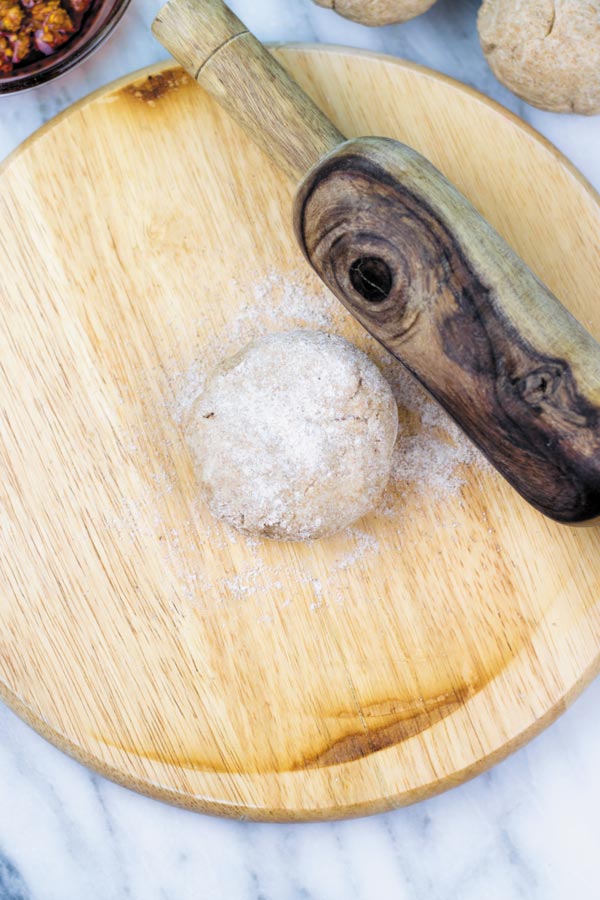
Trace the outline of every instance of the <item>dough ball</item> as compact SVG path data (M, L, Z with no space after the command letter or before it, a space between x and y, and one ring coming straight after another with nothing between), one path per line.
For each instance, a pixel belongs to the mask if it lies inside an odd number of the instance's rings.
M370 511L380 498L388 482L398 423L397 406L389 385L375 365L363 352L341 337L308 329L263 336L220 364L193 405L186 429L200 482L213 515L248 534L283 540L305 540L331 535Z
M377 26L404 22L422 14L432 7L436 0L314 0L318 5L333 9L343 16L366 25Z
M488 0L484 0L478 15L478 26L481 44L488 61L496 77L517 95L531 104L550 111L592 114L600 112L600 0Z

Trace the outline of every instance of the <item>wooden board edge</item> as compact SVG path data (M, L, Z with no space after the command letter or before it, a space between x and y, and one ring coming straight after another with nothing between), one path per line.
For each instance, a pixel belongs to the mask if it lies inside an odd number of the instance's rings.
M47 121L23 141L0 162L0 177L18 157L41 139L55 127L98 99L118 91L124 87L134 83L156 73L179 67L173 59L167 59L141 68L108 83L87 94Z
M335 44L321 44L317 42L271 42L267 44L272 53L301 52L315 52L345 56L358 56L375 61L379 61L419 73L426 78L444 83L470 97L478 103L491 108L539 143L581 184L593 200L600 205L600 194L578 168L553 143L526 121L501 104L474 88L452 77L412 61L379 52ZM102 96L106 96L147 77L180 66L170 58L143 67L108 83L86 95L49 120L21 143L0 162L0 176L9 167L12 161L58 124Z
M479 760L448 776L403 792L346 806L309 808L259 808L191 795L144 780L107 763L81 748L38 716L0 681L0 699L24 722L52 745L86 768L123 787L153 799L195 812L241 821L268 823L303 823L345 820L388 812L429 799L461 785L485 772L525 746L555 722L578 698L600 672L600 653L585 673L546 713L517 735ZM383 754L394 749L378 751Z
M425 78L444 83L468 96L479 104L492 109L540 144L583 186L593 200L600 205L600 194L570 159L535 127L503 105L475 88L443 73L407 59L369 50L334 44L320 44L316 42L272 42L268 44L270 52L305 51L316 51L346 56L358 56L392 65L421 74Z

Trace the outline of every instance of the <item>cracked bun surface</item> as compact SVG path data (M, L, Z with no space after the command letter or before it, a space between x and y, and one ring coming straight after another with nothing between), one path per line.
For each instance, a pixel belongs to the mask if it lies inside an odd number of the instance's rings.
M379 502L388 481L398 425L398 410L391 388L375 364L359 349L340 336L309 330L297 330L263 336L217 366L195 401L186 424L186 434L202 491L214 516L247 534L286 540L309 540L334 534L370 511Z
M530 104L549 111L594 114L600 112L600 0L484 0L478 15L478 28L482 48L495 75L504 85Z

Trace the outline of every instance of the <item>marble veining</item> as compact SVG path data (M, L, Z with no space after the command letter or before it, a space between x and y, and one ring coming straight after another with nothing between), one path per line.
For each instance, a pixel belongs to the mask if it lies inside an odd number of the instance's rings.
M525 749L468 784L412 808L356 821L309 825L260 825L220 820L172 808L123 789L84 769L41 739L6 708L0 705L0 900L290 900L566 900L599 900L597 861L600 838L600 716L600 681L596 681L560 720ZM600 189L600 118L564 117L535 110L515 98L494 79L480 51L475 32L476 0L440 0L427 15L404 25L369 31L305 0L232 0L231 5L263 39L273 41L319 41L363 47L412 59L471 84L519 114L563 150ZM117 32L90 60L61 80L26 94L0 99L0 159L39 126L81 96L111 80L166 56L148 31L161 0L134 0Z

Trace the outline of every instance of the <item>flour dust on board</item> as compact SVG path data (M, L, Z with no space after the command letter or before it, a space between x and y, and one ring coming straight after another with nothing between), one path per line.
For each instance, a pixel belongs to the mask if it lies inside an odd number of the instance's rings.
M109 527L120 530L126 540L159 535L158 545L179 596L208 613L224 604L256 602L258 621L270 622L272 613L260 614L260 599L277 597L281 609L294 602L307 602L312 610L346 602L348 581L361 578L361 568L380 553L382 540L392 539L405 549L410 542L410 530L424 503L436 506L436 528L457 527L445 513L451 501L461 503L461 489L473 472L492 474L491 466L440 407L379 344L365 332L326 289L316 286L312 274L295 273L290 278L270 270L249 284L231 283L231 293L247 297L221 331L198 345L195 361L183 371L179 360L171 360L165 373L166 395L159 417L167 416L178 435L164 453L141 499L124 499L122 514L111 519ZM379 509L336 536L318 544L327 544L327 566L323 566L322 553L315 554L310 541L302 545L252 539L211 518L200 496L194 496L188 506L188 517L176 527L169 527L163 510L177 486L177 469L171 458L182 451L182 425L213 366L262 334L295 328L308 328L343 334L371 357L391 384L399 409L399 435L394 452L391 479ZM229 563L225 570L203 565L200 551L208 546L226 556ZM140 452L140 433L123 435L133 453ZM154 435L151 421L145 424L145 437L151 441L165 441L164 432Z

